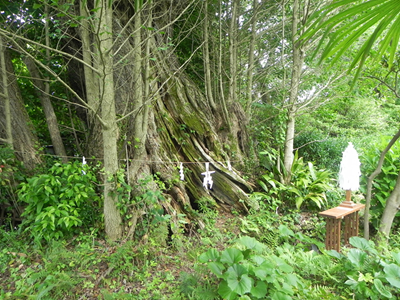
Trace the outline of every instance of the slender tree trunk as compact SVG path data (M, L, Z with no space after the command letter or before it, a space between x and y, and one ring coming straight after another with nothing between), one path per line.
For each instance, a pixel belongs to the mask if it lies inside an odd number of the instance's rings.
M229 44L230 63L230 70L229 93L229 105L236 102L237 84L238 79L237 76L237 47L238 41L237 37L238 19L238 14L239 0L232 0L232 5L231 22L229 32L229 39L230 45Z
M143 162L143 160L145 153L145 147L147 131L147 115L148 111L144 102L144 89L142 73L142 40L141 36L142 20L142 8L136 0L135 11L133 39L134 44L133 53L133 81L131 82L131 86L133 93L133 109L134 113L133 134L133 160L130 166L130 172L136 175Z
M222 67L224 62L223 61L223 51L224 53L223 46L223 39L222 20L220 20L219 23L219 39L218 46L219 44L218 55L218 69L219 89L219 93L220 99L219 104L221 108L224 123L228 126L228 129L230 127L229 116L225 94L224 83L224 78L223 69ZM220 1L219 6L219 15L223 14L222 13L222 5Z
M400 172L394 188L394 189L388 199L387 199L385 208L380 222L380 226L379 230L384 236L388 237L390 234L391 229L393 221L400 208Z
M256 27L258 16L258 10L260 6L259 5L257 0L253 0L253 13L251 21L251 35L249 47L249 54L247 77L247 85L245 111L247 115L249 115L252 103L253 84L254 64L254 53L256 37Z
M204 51L203 57L204 57L205 79L206 94L207 100L208 100L213 111L216 111L216 105L214 99L212 87L211 66L210 62L209 45L209 36L208 29L209 25L208 18L208 0L205 0L205 5L204 7L205 15L203 23L204 46L203 47Z
M10 101L8 89L8 79L6 67L5 56L6 47L5 47L2 36L0 39L0 62L2 81L2 88L0 96L4 101L5 128L6 136L4 139L0 139L0 142L4 141L6 143L13 149L14 148L13 144L12 125L12 121L10 105Z
M292 67L292 72L291 79L289 100L288 117L286 128L286 132L284 152L284 166L287 172L287 178L285 178L286 181L290 180L290 172L292 165L294 156L293 152L293 148L295 133L295 122L296 114L297 110L296 103L298 96L300 82L303 62L304 62L304 50L301 45L297 40L298 28L300 24L299 9L299 0L294 0L293 8L292 29L293 60Z
M387 146L382 152L376 168L371 174L368 178L367 182L367 186L366 201L364 215L364 237L365 239L369 239L369 213L371 198L373 180L381 171L384 160L386 154L397 140L399 139L400 135L400 129L396 134L391 140Z
M44 83L42 79L39 79L42 77L34 61L30 57L26 57L24 60L28 70L31 76L32 83L37 87L38 91L38 95L41 101L51 139L56 155L61 157L63 164L68 162L67 156L61 136L58 125L57 118L54 111L49 95L49 86L48 82Z

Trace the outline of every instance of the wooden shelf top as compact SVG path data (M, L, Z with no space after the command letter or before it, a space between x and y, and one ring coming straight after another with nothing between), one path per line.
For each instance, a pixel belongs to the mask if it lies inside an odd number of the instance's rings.
M342 218L348 215L358 211L364 208L366 206L363 204L355 204L351 207L343 206L339 206L319 213L319 215L326 217L337 219Z

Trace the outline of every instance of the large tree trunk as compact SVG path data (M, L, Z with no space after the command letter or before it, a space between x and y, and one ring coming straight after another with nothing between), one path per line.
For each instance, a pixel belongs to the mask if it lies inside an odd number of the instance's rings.
M189 219L199 215L192 212L198 208L197 201L203 197L214 197L220 205L228 210L247 210L249 203L248 194L253 188L243 179L238 171L243 165L248 153L248 143L245 114L238 103L231 103L229 119L231 130L225 128L221 130L221 124L226 123L214 114L209 103L201 91L183 72L183 68L171 50L162 50L169 41L167 35L143 28L139 18L135 21L139 14L129 3L120 2L114 11L113 78L108 77L107 82L114 81L114 96L103 97L102 114L103 121L108 125L102 129L104 134L104 164L114 146L118 145L119 160L126 159L127 179L132 187L137 186L139 179L157 174L161 181L173 183L166 193L168 200L160 203L172 217L184 212ZM152 13L160 12L154 18L153 26L147 23L147 28L162 28L162 31L172 33L171 24L165 24L180 12L171 8L171 14L166 18L165 10L157 6L152 8ZM109 106L107 116L104 103L115 98L115 113L121 117L118 121L119 133L110 120L112 113ZM210 162L214 185L210 190L203 187L203 182L206 162ZM144 7L151 2L146 2L141 12L143 22L151 20L150 7ZM182 161L185 172L185 180L176 182L180 175L177 169ZM140 213L139 208L134 206L136 220ZM166 5L171 3L165 1L154 5ZM146 45L150 45L150 52L141 50L148 49ZM110 161L107 168L113 168ZM235 168L230 170L229 163ZM75 72L84 72L75 68ZM132 220L132 227L135 220L135 216ZM156 188L149 185L148 189ZM110 69L104 74L110 74Z
M25 167L29 170L31 170L37 166L41 161L37 150L38 140L34 133L33 127L25 108L15 74L8 49L5 50L4 56L8 80L8 93L10 104L13 143L16 157L23 162ZM7 127L6 122L6 117L4 113L4 107L3 103L5 103L4 97L1 97L2 105L0 106L1 110L0 123L1 129L0 134L4 137L4 136L1 132Z
M102 0L101 5L103 11L99 21L99 27L102 31L99 36L99 52L102 63L100 78L100 93L101 117L104 123L102 128L103 140L102 140L104 151L104 208L105 228L107 236L112 240L116 240L122 237L122 219L117 207L116 180L117 174L119 167L118 162L117 143L119 135L119 131L116 121L115 98L113 73L114 69L113 59L112 16L112 7L108 0Z

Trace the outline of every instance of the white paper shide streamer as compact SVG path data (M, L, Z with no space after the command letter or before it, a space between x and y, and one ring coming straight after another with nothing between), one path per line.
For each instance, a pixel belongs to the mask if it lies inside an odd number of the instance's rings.
M215 171L209 171L209 162L206 162L205 164L206 168L206 172L200 174L204 176L203 185L206 189L212 189L213 183L213 181L211 175L213 173L215 173Z
M348 190L355 191L359 189L359 179L361 175L360 166L361 164L358 157L358 154L351 142L350 141L348 146L343 153L343 157L340 165L339 180L339 186L344 190Z
M180 176L180 180L183 181L184 181L184 174L183 165L184 164L180 163L180 171L179 169Z
M86 173L83 169L85 164L86 166L87 163L85 158L83 155L82 159L82 174L85 175L86 175Z

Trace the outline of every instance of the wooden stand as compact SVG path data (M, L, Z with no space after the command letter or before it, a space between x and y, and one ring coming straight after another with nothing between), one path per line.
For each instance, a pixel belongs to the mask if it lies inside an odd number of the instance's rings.
M366 206L362 204L356 204L352 202L348 196L349 193L346 193L346 201L345 201L337 207L327 210L318 214L322 216L327 218L326 223L326 239L325 244L327 251L332 249L340 252L341 236L341 221L344 217L345 222L344 235L344 244L348 245L350 237L358 235L358 231L359 217L358 212Z

